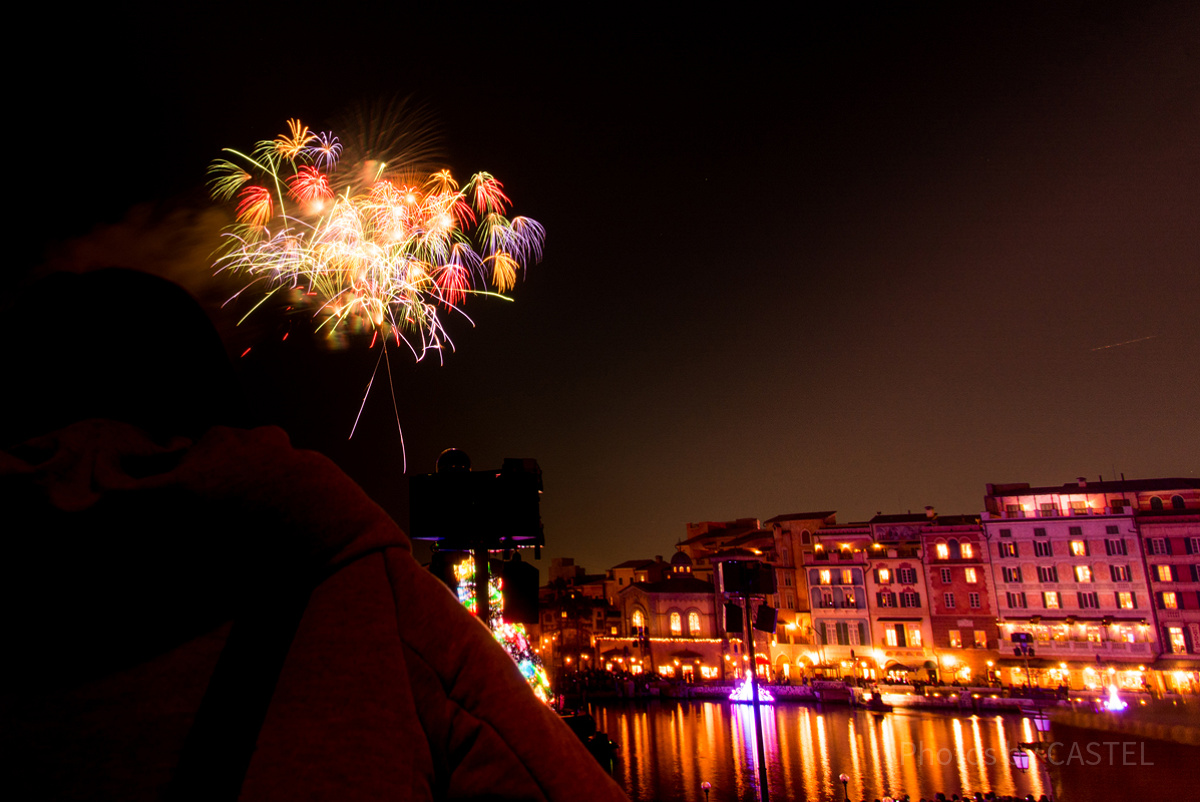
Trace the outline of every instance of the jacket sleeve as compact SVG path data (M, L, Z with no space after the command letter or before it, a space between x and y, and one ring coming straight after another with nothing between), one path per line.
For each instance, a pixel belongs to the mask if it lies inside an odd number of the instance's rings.
M560 718L533 694L510 657L490 633L437 579L419 567L408 553L388 553L388 566L415 704L433 754L436 796L448 799L577 800L625 800L626 796Z

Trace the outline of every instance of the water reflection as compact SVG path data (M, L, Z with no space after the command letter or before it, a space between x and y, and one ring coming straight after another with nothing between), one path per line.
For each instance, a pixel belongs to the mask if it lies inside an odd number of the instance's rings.
M840 707L824 708L795 705L764 706L761 710L770 791L773 799L843 800L838 775L844 772L851 778L847 789L852 799L872 799L907 793L915 799L942 791L948 794L978 791L1037 796L1047 791L1038 772L1015 773L1008 763L1009 744L1034 739L1020 716L941 715L921 712L874 713ZM695 701L592 708L598 724L621 749L615 776L634 800L700 799L699 783L712 782L711 802L755 799L758 774L753 710L749 705Z

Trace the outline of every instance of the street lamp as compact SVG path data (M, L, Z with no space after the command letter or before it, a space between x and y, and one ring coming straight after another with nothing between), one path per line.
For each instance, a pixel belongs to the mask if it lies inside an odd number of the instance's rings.
M1028 770L1030 763L1029 752L1033 753L1042 764L1049 761L1049 746L1041 737L1050 730L1050 720L1048 715L1043 711L1035 709L1023 709L1022 713L1032 721L1038 733L1038 741L1023 743L1018 743L1017 748L1010 750L1010 760L1013 766L1023 773ZM1047 767L1047 789L1049 797L1053 801L1052 780Z
M706 781L701 783L701 789L704 793L706 802L708 802L709 793L712 787L710 782Z
M848 775L844 773L839 775L839 779L843 786L844 798L849 802L848 790L847 788L848 780L850 779Z

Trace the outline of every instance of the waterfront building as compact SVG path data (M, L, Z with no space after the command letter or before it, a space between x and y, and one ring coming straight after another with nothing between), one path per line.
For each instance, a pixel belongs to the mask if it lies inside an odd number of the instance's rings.
M1156 480L1156 486L1143 489L1139 495L1135 514L1150 584L1149 591L1161 646L1159 658L1151 665L1156 679L1167 692L1200 693L1200 480Z
M597 636L595 641L600 654L601 667L624 669L636 674L655 672L665 677L690 681L721 678L724 671L725 640L719 631L715 611L715 590L712 583L693 576L691 557L680 551L673 558L665 579L651 582L633 582L618 591L618 608L623 631L616 635L606 634Z
M856 523L845 525L832 524L813 532L811 545L802 545L800 551L810 598L812 622L813 652L809 655L814 673L820 676L861 676L861 663L863 656L871 654L873 644L871 623L868 610L866 581L867 563L873 542L869 523Z
M869 523L872 541L867 552L866 592L873 639L878 648L872 653L882 678L902 682L917 678L930 681L938 681L940 668L934 646L925 568L922 559L921 528L930 521L923 514L882 515L878 513Z
M925 519L919 523L918 530L928 593L928 610L935 660L945 681L958 681L964 684L985 684L991 680L1000 654L995 597L983 528L978 515L939 516L932 508L927 508ZM889 536L881 530L878 536L883 541Z
M612 606L617 606L617 595L621 589L636 582L656 582L664 580L670 572L671 568L670 564L664 561L662 555L656 555L654 559L640 559L628 560L613 567L608 570L604 588L605 597Z
M1183 479L1126 480L1090 483L1082 476L1076 483L1055 487L1032 487L1027 484L988 485L983 521L1000 615L1000 636L1015 653L1000 660L1005 679L1013 684L1098 688L1107 685L1139 690L1150 685L1152 677L1162 689L1163 677L1152 669L1158 655L1178 647L1181 661L1190 666L1196 649L1183 633L1192 633L1191 620L1171 613L1188 602L1175 577L1194 561L1174 560L1167 543L1186 544L1189 516L1200 510L1200 481ZM1162 629L1161 620L1177 620L1182 642L1169 646L1173 623ZM1029 638L1034 655L1023 654L1014 639ZM1146 528L1163 533L1147 541L1143 520Z
M745 548L757 558L762 559L763 552L773 547L772 531L762 529L757 518L743 518L724 522L702 522L686 524L686 538L675 545L677 549L687 554L693 560L693 574L697 578L713 583L715 566L713 556L723 551L736 548Z
M596 661L595 637L615 630L619 625L618 613L607 602L604 596L605 575L590 575L571 558L553 558L549 570L549 582L539 589L539 622L529 627L529 634L552 677L594 666Z
M805 548L812 554L813 532L837 523L835 511L818 511L787 514L774 517L764 522L764 526L771 529L774 548L777 592L775 596L779 612L778 628L772 647L771 661L776 679L789 680L804 674L806 668L814 664L814 645L812 612L807 573L805 569Z

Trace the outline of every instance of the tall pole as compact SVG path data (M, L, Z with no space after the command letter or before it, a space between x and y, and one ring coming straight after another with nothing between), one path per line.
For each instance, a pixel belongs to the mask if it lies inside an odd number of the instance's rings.
M476 610L479 620L490 629L489 568L489 550L484 546L480 545L473 549L473 557L475 564L475 592Z
M749 594L742 596L744 608L744 625L749 635L748 639L751 676L753 713L755 726L758 763L760 798L762 802L769 802L764 741L760 710L759 692L756 659L754 649L754 628L750 618Z

